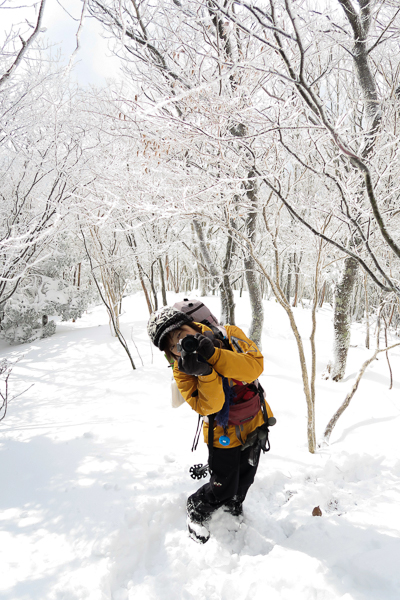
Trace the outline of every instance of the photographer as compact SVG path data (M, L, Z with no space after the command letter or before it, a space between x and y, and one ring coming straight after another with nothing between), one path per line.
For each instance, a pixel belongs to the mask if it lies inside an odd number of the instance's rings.
M204 324L194 322L188 315L174 308L164 307L151 315L148 325L148 333L155 346L165 353L169 361L174 364L173 374L179 390L184 398L196 412L204 417L203 429L205 442L209 444L209 465L211 476L210 481L188 498L187 509L189 519L195 523L204 524L215 510L222 506L234 516L242 515L242 504L256 474L260 452L259 432L264 431L264 439L267 434L268 417L274 421L272 411L264 400L260 389L254 383L263 371L263 357L256 345L237 326L225 325L226 337L223 341ZM209 420L211 424L209 433Z

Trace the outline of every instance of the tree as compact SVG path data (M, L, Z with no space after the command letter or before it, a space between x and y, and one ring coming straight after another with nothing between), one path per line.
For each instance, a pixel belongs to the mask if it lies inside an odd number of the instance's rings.
M177 123L192 129L199 114L201 102L196 106L189 92L204 84L212 90L221 108L224 101L233 104L241 101L241 79L239 71L224 79L221 71L224 62L242 52L240 40L227 29L211 3L204 2L199 11L195 1L186 5L142 2L107 3L102 0L94 0L88 4L91 13L102 22L107 32L122 44L118 50L124 53L126 72L142 92L143 102L153 107L162 119L170 121L170 127ZM227 236L225 257L220 269L211 260L211 256L205 240L201 219L195 219L193 223L203 260L212 279L220 289L222 320L234 323L234 306L229 274L233 244L232 235ZM226 176L227 163L221 156L219 149L212 144L204 144L202 139L181 151L188 173L196 177L199 172L205 173L217 182ZM253 318L252 335L256 342L260 343L263 310L260 298L260 289L251 259L247 256L245 269L251 301ZM246 165L243 181L236 194L237 198L250 196L247 221L248 233L254 241L256 230L253 226L258 189L253 180L253 170ZM242 146L241 140L246 134L246 125L236 114L234 118L222 121L218 137L229 131L234 153ZM168 106L162 105L161 110L157 111L157 101L169 96ZM138 93L134 102L127 99L133 110L138 104ZM235 227L235 222L231 220L229 227ZM219 128L214 119L213 129Z
M0 187L0 312L4 312L4 306L17 290L20 283L44 262L49 257L57 235L71 224L71 214L79 203L79 195L93 177L89 165L96 144L80 121L82 116L79 93L71 87L67 74L61 71L55 61L45 58L45 49L35 42L40 30L45 2L40 2L35 30L25 42L22 29L12 30L3 47L0 62L3 72L1 76L0 111L1 132L0 139L0 160L2 175ZM23 46L19 52L16 48L18 36L22 41Z

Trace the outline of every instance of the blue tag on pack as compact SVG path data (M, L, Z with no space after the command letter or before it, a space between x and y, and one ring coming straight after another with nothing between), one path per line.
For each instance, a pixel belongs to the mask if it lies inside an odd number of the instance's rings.
M219 443L224 446L228 446L230 443L230 438L228 436L224 435L223 435L219 437Z

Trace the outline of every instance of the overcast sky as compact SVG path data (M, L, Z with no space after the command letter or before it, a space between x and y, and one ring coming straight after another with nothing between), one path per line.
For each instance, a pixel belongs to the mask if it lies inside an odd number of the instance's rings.
M80 35L80 49L75 57L76 66L73 74L81 85L104 85L107 78L117 78L121 77L119 69L120 65L119 60L112 56L106 42L101 36L101 26L93 19L86 16ZM40 35L54 47L53 53L57 49L62 53L63 61L67 64L76 46L76 36L82 9L82 0L47 0L44 13L43 27L48 30ZM21 24L23 31L28 32L26 20L34 25L36 18L36 14L32 4L38 4L37 0L18 1L14 0L8 0L0 5L0 41L3 41L12 26L16 28ZM28 33L23 36L28 37Z

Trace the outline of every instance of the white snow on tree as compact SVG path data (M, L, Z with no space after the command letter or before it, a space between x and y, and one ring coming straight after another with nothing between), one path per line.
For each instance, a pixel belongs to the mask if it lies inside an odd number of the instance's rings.
M56 330L56 324L54 320L49 319L49 316L61 316L63 321L80 318L87 307L88 301L88 290L82 290L58 278L52 278L42 274L32 274L19 286L18 290L6 303L4 309L4 316L1 322L1 336L10 343L25 343L34 341L35 339L48 337L54 334Z

